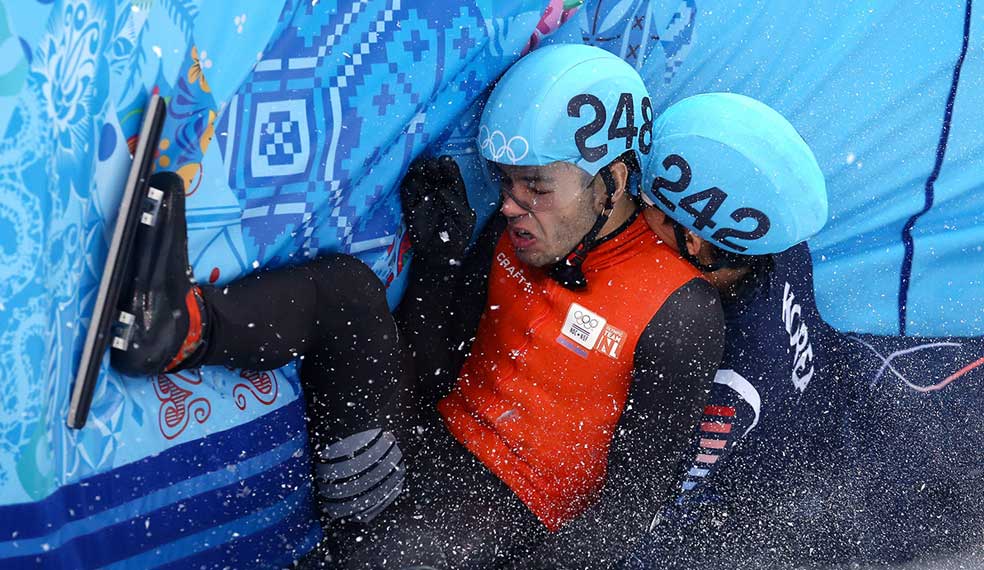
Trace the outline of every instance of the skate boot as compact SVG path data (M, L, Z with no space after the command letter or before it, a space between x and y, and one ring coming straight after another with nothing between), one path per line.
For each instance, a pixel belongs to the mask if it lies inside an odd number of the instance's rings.
M118 307L118 317L111 334L111 364L117 370L129 375L147 375L165 372L187 363L188 357L203 347L204 309L200 290L194 283L188 261L184 187L183 180L173 172L158 172L150 178L151 191L147 200L155 201L144 215L138 228Z

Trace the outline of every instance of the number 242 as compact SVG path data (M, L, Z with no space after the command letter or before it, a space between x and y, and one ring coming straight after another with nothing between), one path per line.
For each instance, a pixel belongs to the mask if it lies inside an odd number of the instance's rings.
M675 167L681 172L678 180L669 180L663 177L656 177L651 185L652 194L670 211L675 211L677 206L694 217L693 227L699 231L705 228L715 228L717 224L713 219L729 194L717 187L713 187L684 196L676 205L662 191L680 193L687 189L692 179L691 165L680 155L670 154L662 162L664 169ZM748 207L736 208L729 217L738 223L748 219L756 220L757 226L750 230L741 230L733 228L719 228L711 235L712 239L737 251L742 252L748 248L729 240L735 238L746 240L756 240L766 235L772 224L767 215L759 210Z

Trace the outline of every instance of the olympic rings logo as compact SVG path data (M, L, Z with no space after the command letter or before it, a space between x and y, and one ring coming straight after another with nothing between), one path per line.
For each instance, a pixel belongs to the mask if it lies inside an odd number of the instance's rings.
M507 139L504 133L500 130L490 131L487 126L481 125L479 135L480 149L488 154L493 162L501 162L504 157L508 159L512 164L516 164L528 155L529 148L529 143L524 137L517 135Z
M594 318L590 315L578 310L574 312L574 316L575 324L580 324L581 326L593 329L597 327L599 323L598 319Z

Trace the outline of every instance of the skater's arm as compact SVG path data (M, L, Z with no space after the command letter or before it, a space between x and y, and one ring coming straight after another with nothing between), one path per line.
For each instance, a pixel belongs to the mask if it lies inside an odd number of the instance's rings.
M609 456L607 476L600 500L580 517L549 537L529 561L539 560L549 568L607 568L624 556L632 543L646 532L654 516L667 501L673 498L676 467L691 438L722 355L724 343L724 319L717 293L711 285L702 279L694 279L675 292L652 319L639 341L635 355L634 379L625 408L616 428Z
M435 265L422 260L411 267L408 288L396 313L397 320L413 353L418 375L422 378L433 378L433 385L446 384L448 391L470 348L486 301L489 274L494 248L504 227L502 216L495 216L486 226L476 242L457 264ZM448 394L438 388L434 397L438 399Z
M433 402L446 395L469 349L484 305L491 254L501 230L501 224L494 220L488 224L476 243L466 252L476 216L469 206L463 180L456 164L450 157L419 159L412 164L401 186L401 201L414 253L407 290L396 314L397 320L411 350L421 390L429 401Z
M505 217L497 214L490 219L473 246L469 250L463 261L461 268L453 287L453 295L446 306L448 339L457 356L452 366L456 375L461 366L474 340L480 319L486 305L489 277L495 250L506 224Z

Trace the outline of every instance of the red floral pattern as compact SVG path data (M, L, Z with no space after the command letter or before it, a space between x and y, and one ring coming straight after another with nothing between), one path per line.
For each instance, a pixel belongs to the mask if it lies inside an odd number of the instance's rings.
M239 376L249 382L236 384L233 389L233 394L237 407L241 410L245 410L249 400L246 396L247 392L263 405L268 406L274 403L279 393L278 379L274 371L258 371L241 370Z
M211 415L211 404L207 398L195 396L194 387L201 384L201 377L193 377L180 373L166 375L158 375L153 384L155 392L161 403L159 410L159 425L161 434L168 440L178 437L188 426L192 417L200 424L205 422Z

